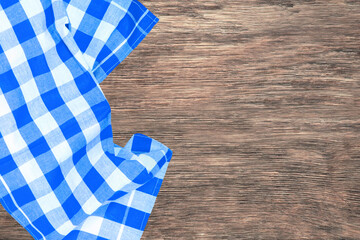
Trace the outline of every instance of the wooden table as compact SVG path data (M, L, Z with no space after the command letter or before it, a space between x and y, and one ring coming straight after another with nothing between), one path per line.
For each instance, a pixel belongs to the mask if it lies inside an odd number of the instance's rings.
M360 1L266 0L251 1L229 0L195 0L191 1L143 0L143 4L159 17L160 21L140 45L101 85L111 105L114 136L118 145L124 145L133 133L140 132L161 141L172 149L174 153L162 187L142 239L360 239L360 8ZM0 214L0 239L31 239L29 235L1 207Z

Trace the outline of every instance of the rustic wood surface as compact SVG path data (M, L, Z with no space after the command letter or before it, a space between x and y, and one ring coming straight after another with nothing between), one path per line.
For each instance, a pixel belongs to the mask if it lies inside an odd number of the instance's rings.
M114 136L118 145L124 145L133 133L140 132L161 141L173 150L174 154L152 214L142 239L360 239L360 16L360 1L271 0L267 1L211 0L175 1L155 0L141 2L161 19L152 31L139 46L101 85L111 105ZM0 239L28 239L32 238L1 208L0 213Z

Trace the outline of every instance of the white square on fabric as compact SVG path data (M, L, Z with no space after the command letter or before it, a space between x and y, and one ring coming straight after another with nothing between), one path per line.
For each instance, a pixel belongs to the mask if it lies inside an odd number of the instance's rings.
M12 26L4 11L2 10L0 10L0 33L7 30L8 29L12 28Z
M94 38L96 38L100 40L105 43L107 42L110 36L113 32L115 28L115 26L105 21L101 21L101 22L98 27L94 35Z
M61 205L59 201L54 193L55 192L50 192L50 193L38 199L37 200L41 208L45 214L57 208L61 207Z
M45 114L34 120L35 123L41 132L44 136L48 134L50 132L58 128L58 124L50 113L50 112L45 113Z
M99 234L103 220L104 218L96 216L89 216L82 225L81 230L82 231L92 234L96 236Z
M91 214L102 205L96 198L93 194L85 203L82 207L82 209L83 209L85 213L90 215Z
M94 57L89 55L85 53L84 55L83 53L83 56L90 69L92 69L96 60Z
M15 131L7 135L3 136L3 138L10 152L10 154L13 154L27 147L27 145L23 138L18 130Z
M75 226L74 226L70 220L68 221L67 221L62 225L55 230L60 234L64 235L65 236L74 229Z
M89 105L82 95L80 95L80 96L66 103L66 104L74 116L78 116L81 113L89 109L90 109L90 107Z
M92 69L85 60L85 58L83 56L83 51L82 53L79 49L74 55L75 59L77 59L78 62L86 69L88 70L86 71L92 71Z
M56 46L55 42L52 37L48 31L45 31L40 34L36 36L39 43L44 53L45 53L49 50Z
M79 26L82 20L85 13L78 8L74 7L73 5L69 4L66 9L67 13L68 13L69 19L71 23L71 27L77 29L78 29Z
M153 207L155 203L156 197L155 197L152 195L138 191L136 191L135 189L134 194L135 192L133 200L130 205L131 207L139 210L150 214Z
M99 161L104 154L103 148L102 147L102 143L100 142L97 144L87 152L89 153L87 154L90 162L93 166Z
M16 46L12 48L7 50L4 52L8 60L11 67L12 68L14 68L25 62L27 62L27 58L26 58L25 54L21 45L16 45Z
M74 191L77 187L82 181L82 177L80 175L77 171L75 167L73 167L66 176L65 179L68 185L72 192L74 192Z
M83 129L83 134L85 138L87 143L90 143L93 139L99 135L100 131L100 125L97 123L92 126L84 130Z
M28 0L21 0L20 3L22 5L23 9L25 12L28 18L30 18L40 13L43 13L44 11L44 10L40 1Z
M73 80L74 79L73 76L70 71L64 63L62 63L51 71L53 78L57 87L61 86Z
M11 110L8 104L4 95L2 94L0 94L0 107L1 105L0 112L0 117L1 117L11 112Z
M20 86L21 89L25 100L27 103L31 101L40 96L40 94L38 90L38 88L34 79L30 79L30 80Z
M145 154L141 154L138 156L135 155L130 159L135 160L136 160L142 164L147 170L149 173L157 164L157 163L154 159L149 156Z
M113 172L106 180L107 183L113 191L117 191L119 190L126 185L132 182L131 181L131 180L126 177L126 175L117 168L115 168L115 170Z
M51 149L52 152L59 163L63 162L64 161L70 157L73 154L71 149L67 141L64 141L59 144Z
M32 159L28 161L20 166L19 165L19 170L20 170L23 176L27 183L30 183L35 180L43 176L44 174L40 168L38 164L35 159Z

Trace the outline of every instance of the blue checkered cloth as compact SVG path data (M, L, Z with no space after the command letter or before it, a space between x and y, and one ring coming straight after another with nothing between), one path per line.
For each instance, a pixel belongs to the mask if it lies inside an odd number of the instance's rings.
M152 210L170 160L173 152L161 143L147 136L138 133L133 135L124 148L113 143L110 106L101 89L99 84L141 41L159 20L137 0L0 0L0 204L36 239L98 239L140 239Z

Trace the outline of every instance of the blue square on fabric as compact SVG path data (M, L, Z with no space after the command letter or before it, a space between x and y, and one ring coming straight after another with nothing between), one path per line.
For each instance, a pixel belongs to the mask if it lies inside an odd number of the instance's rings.
M149 32L156 23L157 21L158 23L158 19L156 17L152 18L148 17L144 17L140 22L138 25L145 33L149 33Z
M73 57L73 55L66 45L62 39L61 41L59 41L56 45L56 50L58 55L62 61L62 62L66 62L69 59Z
M50 72L49 66L48 65L44 54L43 54L36 57L32 58L28 60L28 63L31 69L33 76L35 77L45 73Z
M53 25L55 21L53 8L51 5L44 10L45 15L46 25L48 28L52 25Z
M99 19L99 20L103 19L104 16L110 4L109 2L105 1L102 0L101 2L97 1L91 1L86 11L86 13L91 15Z
M79 49L83 52L85 52L89 45L93 37L86 34L79 30L77 31L76 32L74 36L74 40L77 42Z
M112 52L105 44L100 51L96 59L97 62L102 62L103 60L104 59L111 54L112 54Z
M83 180L92 192L95 193L96 191L102 184L105 180L104 179L93 166L88 173L86 175Z
M28 105L24 105L19 108L15 110L12 112L16 122L17 126L19 129L25 125L33 121L30 115L29 110L27 106Z
M103 63L102 63L101 67L108 72L112 71L120 61L118 57L114 54L109 56L111 57L109 58Z
M65 212L70 219L82 208L72 193L62 205L62 208L63 206Z
M13 191L12 190L12 194L17 201L17 203L20 207L26 204L35 200L35 197L32 192L28 185L26 185L24 186Z
M144 230L145 224L143 227L143 222L146 222L149 216L149 214L130 207L128 213L127 218L125 224L126 225L133 228L141 230Z
M92 107L91 108L94 114L98 121L99 122L100 122L107 117L110 112L110 107L109 103L105 100L97 104Z
M86 146L82 148L77 151L73 154L73 160L75 166L86 154Z
M0 3L2 8L5 9L19 2L19 0L8 0L4 1L0 1L2 2Z
M135 3L136 2L132 2L130 6L129 7L128 12L130 12L134 18L136 22L137 22L144 13L147 10L143 8L140 8L140 5Z
M36 227L44 234L46 235L54 231L55 230L51 223L49 221L46 217L45 215L44 215L37 219L33 222Z
M55 89L49 91L41 95L41 97L45 105L49 111L53 111L52 110L61 106L65 104L65 103L60 95L59 91L55 87Z
M0 87L2 91L4 94L17 88L20 86L12 70L10 70L4 73L0 74Z
M142 134L134 134L131 150L131 151L138 152L150 152L150 151L152 140L151 138L147 137Z
M157 196L158 193L160 189L162 183L162 179L160 179L155 177L149 181L145 184L139 187L137 190L150 195Z
M55 190L61 183L64 179L64 177L61 170L60 166L58 166L52 170L44 175L52 189L53 190Z
M111 202L108 206L104 216L105 218L115 222L120 223L123 221L127 207L121 204L115 202Z
M1 199L0 197L0 202L3 206L3 207L11 212L13 212L17 210L17 208L14 203L11 196L8 194L7 194ZM5 203L7 204L2 204Z
M8 155L8 156L1 159L0 160L0 175L4 175L12 171L18 167L13 158L11 155Z
M82 131L76 119L74 118L72 118L60 126L60 128L65 138L68 139Z
M35 157L36 157L46 152L50 151L50 148L46 141L44 137L42 137L28 145L28 147L30 151L33 155Z
M35 37L36 35L31 25L29 20L26 20L13 26L13 29L16 35L19 42L20 43L22 43L30 39Z
M83 96L85 94L97 86L94 80L88 72L84 73L74 79L75 81L75 83L78 89Z
M128 44L133 48L135 48L138 44L144 37L143 33L138 29L140 28L135 28L131 35L128 39Z
M124 17L120 22L117 27L117 30L121 33L124 38L127 38L130 34L134 28L135 26L135 24L133 20L127 12Z
M100 139L103 140L108 139L112 137L112 127L113 126L109 125L100 132Z

